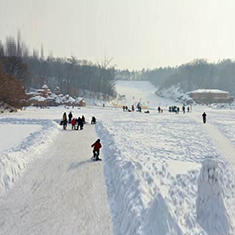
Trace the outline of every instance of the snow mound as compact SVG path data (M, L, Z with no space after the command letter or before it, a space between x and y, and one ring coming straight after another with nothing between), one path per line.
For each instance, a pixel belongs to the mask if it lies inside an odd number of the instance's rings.
M183 234L181 230L177 224L174 220L169 211L165 201L161 194L159 193L148 210L147 209L147 214L145 220L144 219L145 223L143 234L148 235L156 234L167 235L181 235Z
M196 204L197 221L208 234L209 235L227 235L229 230L229 218L225 206L223 199L223 195L222 182L220 176L220 172L218 162L212 159L207 159L203 161L202 166L199 177L198 184L198 194Z

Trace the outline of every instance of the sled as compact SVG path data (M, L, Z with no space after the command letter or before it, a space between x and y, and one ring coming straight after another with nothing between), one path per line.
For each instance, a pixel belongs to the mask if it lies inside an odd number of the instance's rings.
M91 160L96 161L101 161L103 160L99 158L97 159L93 157L91 157Z

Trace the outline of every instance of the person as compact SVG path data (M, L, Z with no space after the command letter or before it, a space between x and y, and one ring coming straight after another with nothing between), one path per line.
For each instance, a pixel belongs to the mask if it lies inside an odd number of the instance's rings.
M203 123L206 123L206 118L207 114L204 112L202 115L203 119Z
M66 112L64 112L62 120L63 122L63 129L65 130L67 126L67 116Z
M187 112L191 111L190 110L189 106L188 108L187 106Z
M96 119L93 115L91 122L91 124L96 124Z
M96 161L101 160L99 157L99 153L100 149L102 146L100 142L100 139L97 139L96 142L91 145L92 148L93 146L93 157Z
M132 111L135 111L134 105L132 105Z
M185 113L185 106L183 106L182 109L183 113Z
M75 127L76 121L74 117L71 122L72 126L72 130L75 130Z
M70 112L68 116L69 120L69 124L70 124L73 116L71 112Z
M78 131L80 125L80 130L84 129L83 128L83 122L81 118L79 116L78 119L78 123L77 129Z
M158 113L160 113L161 109L159 105L158 109Z
M83 114L82 116L82 121L84 125L85 123L85 118Z

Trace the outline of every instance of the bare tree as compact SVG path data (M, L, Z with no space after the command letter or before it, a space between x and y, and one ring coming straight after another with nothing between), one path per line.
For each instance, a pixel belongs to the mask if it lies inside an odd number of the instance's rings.
M6 39L5 48L5 52L6 56L17 56L17 46L14 38L12 37L7 37Z

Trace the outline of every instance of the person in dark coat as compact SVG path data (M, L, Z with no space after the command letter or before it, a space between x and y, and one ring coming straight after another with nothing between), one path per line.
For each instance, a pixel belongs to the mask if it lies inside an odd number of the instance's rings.
M203 119L203 123L206 123L206 118L207 114L204 112L202 115Z
M73 116L71 112L70 112L68 116L69 120L69 124L70 124Z
M79 116L78 121L78 126L77 131L79 128L79 126L81 131L83 128L83 122L81 118Z
M96 119L93 115L91 122L91 124L96 124Z
M185 106L183 106L182 109L183 113L185 113Z
M63 129L65 130L67 126L67 116L66 112L64 112L62 120L63 124Z
M83 124L85 124L85 118L83 114L82 117Z
M96 161L101 160L99 157L99 153L100 149L102 146L100 142L100 139L97 139L96 142L91 145L92 148L93 146L93 159L94 157Z

